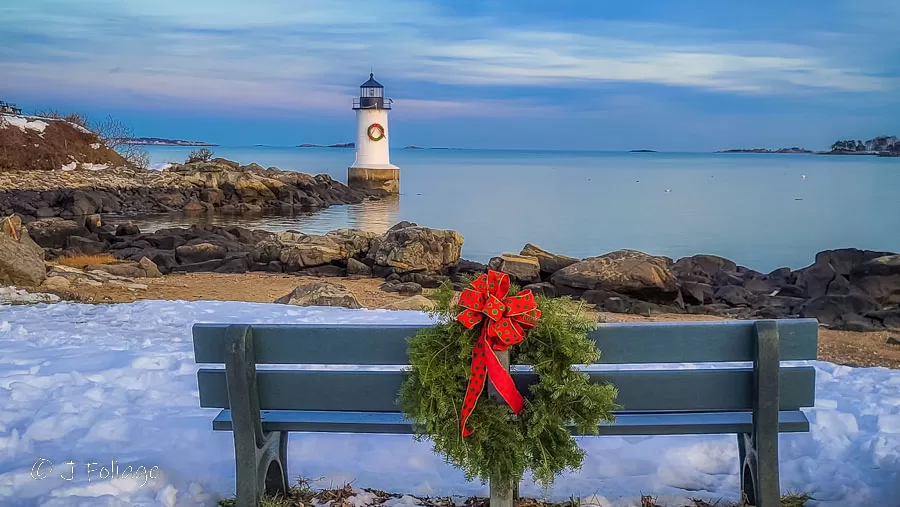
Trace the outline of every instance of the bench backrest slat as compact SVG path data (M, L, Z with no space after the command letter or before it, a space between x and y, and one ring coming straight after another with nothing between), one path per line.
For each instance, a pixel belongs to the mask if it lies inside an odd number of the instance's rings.
M635 323L602 324L591 335L603 354L597 364L712 362L752 361L755 341L755 323L751 321L711 321L713 322ZM256 363L261 364L408 365L406 340L424 326L393 325L252 325ZM780 360L810 360L816 358L817 338L817 323L815 319L777 320L780 337ZM198 363L224 363L224 338L228 324L198 324L193 327L195 358Z
M590 373L593 382L610 381L620 391L617 400L628 411L749 411L752 407L753 376L750 368L726 369L660 370L631 370ZM395 403L401 383L407 374L400 371L345 371L295 370L283 371L257 370L261 410L320 410L394 412L398 410ZM792 410L814 405L815 368L802 366L780 368L780 410ZM229 408L224 370L201 369L198 374L201 407L209 408ZM520 391L526 394L528 385L536 381L534 373L514 372L513 376Z

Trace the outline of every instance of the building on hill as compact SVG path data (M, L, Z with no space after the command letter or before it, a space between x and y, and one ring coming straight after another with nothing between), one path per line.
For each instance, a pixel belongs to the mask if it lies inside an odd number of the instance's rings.
M5 102L0 99L0 113L17 114L21 114L22 110L11 103Z

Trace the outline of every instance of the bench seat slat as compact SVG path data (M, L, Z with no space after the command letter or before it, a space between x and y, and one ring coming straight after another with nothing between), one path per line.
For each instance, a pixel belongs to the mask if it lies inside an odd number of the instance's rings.
M617 413L617 421L612 424L602 424L599 429L600 435L665 435L688 434L729 434L750 432L752 428L752 414L748 412L690 413L624 413ZM346 412L324 411L261 411L261 418L264 431L411 434L411 426L399 412ZM805 432L809 430L809 423L805 414L800 411L784 411L779 413L779 432ZM222 410L212 423L215 431L232 431L230 410Z
M609 381L619 390L617 402L630 411L739 411L752 409L753 383L752 368L730 369L658 370L630 370L589 373L593 382ZM396 397L407 374L399 371L257 370L257 376L261 410L314 410L388 412L396 410ZM814 405L815 368L803 366L780 368L780 410L793 410ZM200 369L198 375L201 408L230 408L224 370ZM536 374L519 372L512 375L520 392L528 393L528 386L537 380Z
M602 324L590 334L603 354L597 364L723 362L752 361L755 341L755 323L751 321L709 321L703 322L651 323L620 323ZM406 340L425 325L301 325L297 324L269 325L252 325L256 364L408 365ZM816 358L817 336L817 323L815 319L776 320L780 336L780 360L812 360ZM196 363L224 364L224 338L228 324L195 324L192 328Z

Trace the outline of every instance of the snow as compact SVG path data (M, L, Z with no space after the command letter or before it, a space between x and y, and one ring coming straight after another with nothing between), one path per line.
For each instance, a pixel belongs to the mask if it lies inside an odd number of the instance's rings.
M223 302L145 301L120 305L46 304L0 307L0 506L214 506L218 497L234 494L233 441L229 432L212 432L210 424L217 410L199 408L190 329L194 322L277 323L428 323L428 317L420 312L288 307L282 305ZM877 368L853 368L816 361L818 405L809 412L811 432L780 436L782 489L811 494L822 506L897 505L900 494L900 371ZM599 506L638 506L640 493L657 495L660 504L684 505L690 497L735 500L739 489L736 437L724 436L590 437L579 439L587 454L582 472L564 474L549 493L551 500L567 500L571 494ZM462 474L431 453L429 444L401 435L294 434L289 439L289 477L314 478L313 487L339 486L352 481L354 486L414 495L487 495L486 485L466 482ZM526 482L520 490L524 495L541 496L540 489ZM358 490L351 504L361 506L372 500ZM415 505L414 498L392 499L396 507ZM41 481L32 477L33 470L47 475L51 463L54 470Z
M148 166L150 170L163 171L167 169L173 165L173 163L169 162L165 162L167 163L152 163Z
M42 133L49 124L48 123L38 119L33 119L31 120L27 117L16 115L2 115L2 121L0 121L0 125L17 127L23 131L27 129Z
M62 171L72 171L76 169L78 163L77 161L73 161L60 167Z
M56 302L61 299L55 294L37 293L29 293L28 291L11 287L0 287L0 304L26 304L37 303Z

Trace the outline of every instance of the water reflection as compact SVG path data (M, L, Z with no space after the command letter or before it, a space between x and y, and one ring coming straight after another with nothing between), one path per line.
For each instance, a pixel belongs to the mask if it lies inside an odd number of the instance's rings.
M302 212L271 214L256 213L233 215L213 213L189 213L183 212L143 214L134 216L111 215L106 217L106 222L114 225L127 221L132 221L144 232L152 232L164 228L199 226L238 226L254 229L261 229L275 232L294 230L310 234L323 234L329 231L344 227L352 227L380 234L399 221L399 196L394 195L380 200L369 201L358 204L332 206L322 210Z

